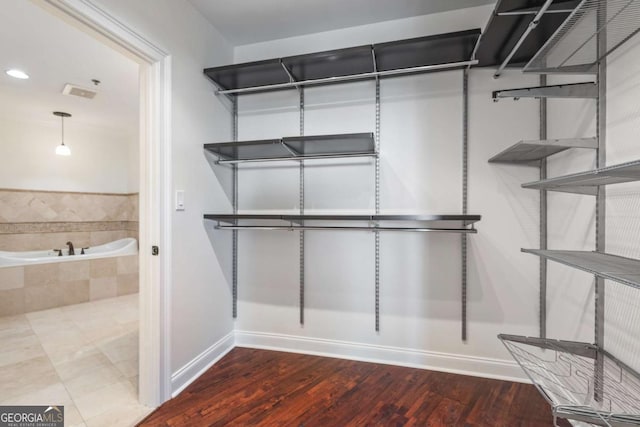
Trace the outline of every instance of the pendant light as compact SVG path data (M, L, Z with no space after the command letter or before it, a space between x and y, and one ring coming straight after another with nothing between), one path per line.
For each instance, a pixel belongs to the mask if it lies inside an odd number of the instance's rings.
M69 156L71 153L69 147L64 144L64 118L67 118L72 116L71 114L63 112L53 112L54 115L57 116L61 118L62 130L62 138L61 143L60 145L56 147L56 151L55 151L57 155L65 156Z

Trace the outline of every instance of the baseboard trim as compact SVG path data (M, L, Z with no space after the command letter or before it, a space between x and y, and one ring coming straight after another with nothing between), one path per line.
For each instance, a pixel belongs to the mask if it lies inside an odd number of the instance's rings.
M175 397L213 365L235 347L234 340L234 333L233 331L228 334L219 340L177 371L171 377L171 381L172 397Z
M368 362L387 364L487 378L526 383L530 382L519 367L516 362L497 359L402 348L343 341L331 340L288 335L235 330L235 346L242 347L298 353Z

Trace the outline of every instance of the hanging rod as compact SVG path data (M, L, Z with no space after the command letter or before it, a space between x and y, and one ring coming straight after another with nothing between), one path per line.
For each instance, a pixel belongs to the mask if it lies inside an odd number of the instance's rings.
M457 229L447 228L394 227L370 227L360 226L356 227L336 226L271 226L231 225L227 226L221 225L217 225L213 228L220 230L275 230L298 231L304 230L317 231L354 230L352 231L372 231L370 232L385 231L416 232L439 232L448 233L471 234L476 234L477 230L473 228L461 228Z
M222 159L214 162L216 164L229 164L250 163L257 162L280 161L297 161L319 159L334 159L354 157L378 157L378 153L363 152L359 153L337 154L317 155L284 157L253 159L234 159L226 160Z
M323 78L276 84L224 90L219 90L215 93L221 95L246 93L289 88L304 86L333 83L371 78L409 74L414 73L456 68L474 65L478 64L479 60L469 60L460 62L441 64L428 65L394 70L378 71L351 75Z
M494 78L498 78L511 60L530 33L537 27L542 17L545 13L547 9L551 6L553 0L546 0L542 7L538 11L533 19L512 49L508 55L502 63L494 75Z

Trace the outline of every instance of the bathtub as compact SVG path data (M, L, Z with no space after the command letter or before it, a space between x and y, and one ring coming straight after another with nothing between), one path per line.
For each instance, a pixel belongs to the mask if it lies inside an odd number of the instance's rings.
M100 245L87 248L84 255L80 255L82 247L75 248L76 255L68 256L68 248L64 247L62 256L58 256L57 252L53 250L28 251L14 252L0 251L0 267L19 266L25 266L39 264L62 262L75 261L131 255L138 254L138 249L137 240L134 238L126 238Z

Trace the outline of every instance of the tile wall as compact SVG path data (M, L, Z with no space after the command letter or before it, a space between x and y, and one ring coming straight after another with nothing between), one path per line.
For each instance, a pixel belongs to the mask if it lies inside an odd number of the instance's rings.
M0 251L20 251L62 248L68 240L78 247L94 246L126 237L138 237L138 194L114 194L57 192L0 189Z
M20 314L136 293L138 292L138 255L97 259L0 268L0 317Z
M36 191L0 189L0 251L14 251L47 250L66 247L66 242L71 241L77 248L95 246L127 237L138 238L138 194L114 194ZM12 315L138 292L137 256L122 257L17 267L0 267L0 316Z

